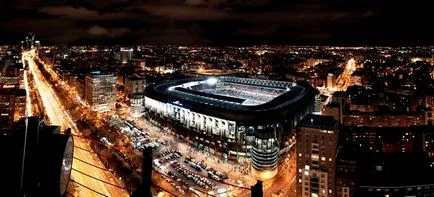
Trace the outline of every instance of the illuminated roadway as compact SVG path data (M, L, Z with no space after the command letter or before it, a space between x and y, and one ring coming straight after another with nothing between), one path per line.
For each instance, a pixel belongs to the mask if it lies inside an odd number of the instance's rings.
M43 106L51 124L60 125L62 130L70 128L75 135L80 135L74 122L68 113L63 108L59 99L50 84L47 82L38 69L34 60L35 56L35 50L23 53L23 59L28 60L29 70L33 77L36 88L40 94ZM74 147L74 157L92 164L92 166L75 159L73 162L73 168L102 180L122 187L123 185L121 181L119 181L117 177L108 171L99 169L93 166L97 166L104 168L104 167L98 157L94 154ZM75 181L103 194L107 196L114 196L118 197L129 196L127 191L102 182L80 173L72 169L71 178ZM78 186L78 196L92 197L102 196L84 187ZM89 142L79 137L74 137L74 145L87 150L92 150L89 144Z
M354 58L352 58L347 61L347 62L343 72L338 78L335 85L336 85L336 88L317 88L320 90L321 94L328 96L327 100L324 103L324 105L326 105L330 102L332 97L330 96L336 91L346 91L346 90L351 84L351 76L353 73L357 68L357 66Z
M28 79L27 74L28 76L27 70L24 70L23 77L24 75L24 85L26 92L26 116L31 116L33 115L32 110L32 105L30 96L29 87ZM23 65L24 68L25 66L24 55L23 55L21 60Z
M353 72L357 69L354 58L350 58L352 59L348 60L346 67L344 68L344 72L341 74L337 80L337 87L339 91L345 91L351 83L351 76Z

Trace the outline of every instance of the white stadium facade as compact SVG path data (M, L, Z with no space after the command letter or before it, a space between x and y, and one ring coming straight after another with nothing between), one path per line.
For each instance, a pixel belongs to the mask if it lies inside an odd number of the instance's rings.
M279 156L292 145L293 127L306 115L313 111L316 90L306 83L300 83L225 76L220 77L198 78L193 78L167 81L149 86L145 91L145 111L180 126L185 130L179 133L193 145L217 155L236 161L251 161L252 171L260 178L267 179L276 175Z

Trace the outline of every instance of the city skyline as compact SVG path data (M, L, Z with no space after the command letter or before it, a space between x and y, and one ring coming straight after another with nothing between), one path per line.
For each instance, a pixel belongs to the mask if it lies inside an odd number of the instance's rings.
M430 28L433 8L428 1L323 0L18 0L0 1L1 22L0 41L0 153L5 161L0 163L2 195L11 196L137 197L142 196L167 197L365 197L434 196L434 51L434 29Z
M61 189L46 192L67 193L73 196L129 196L149 194L164 196L262 197L272 195L282 197L314 196L323 197L346 196L377 196L434 195L434 184L430 177L434 176L434 130L433 126L434 90L434 76L432 47L304 47L282 46L228 47L158 45L135 45L130 47L115 45L91 46L41 45L38 34L28 33L19 44L0 47L0 112L2 125L0 142L15 138L26 141L23 137L26 131L31 140L37 140L38 127L32 126L16 130L17 126L30 118L49 126L75 143L65 150L65 139L57 151L73 163L52 161L49 165L60 166L64 175L53 174L49 183L40 174L29 184ZM30 180L27 176L15 176L32 168L23 159L25 168L16 169L4 179ZM11 181L13 191L34 194L36 190ZM14 149L13 155L20 161L27 156ZM397 173L416 168L419 173ZM9 151L10 145L4 143L3 151ZM23 148L32 152L31 143ZM378 181L370 180L373 175Z
M258 44L287 45L433 45L433 29L426 26L430 23L430 6L424 1L413 2L393 1L380 2L368 0L354 2L345 0L332 2L320 1L292 1L294 2L263 0L246 1L212 0L196 0L176 1L172 0L156 1L130 1L126 0L106 1L47 1L34 0L30 1L4 1L0 3L0 9L4 17L0 25L4 27L0 35L0 43L7 44L14 44L24 36L29 31L36 33L44 44L169 44L190 45L253 45Z

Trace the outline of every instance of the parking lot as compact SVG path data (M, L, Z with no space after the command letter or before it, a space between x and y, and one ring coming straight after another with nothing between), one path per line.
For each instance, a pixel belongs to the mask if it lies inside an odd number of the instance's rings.
M154 169L169 176L171 178L165 178L167 182L168 182L182 194L197 195L203 197L204 193L211 194L222 194L218 196L226 196L227 191L232 190L232 187L221 183L228 179L227 174L209 166L204 162L192 157L190 153L184 149L178 150L178 144L170 135L166 135L167 131L159 129L156 134L155 130L148 132L149 130L141 128L134 121L115 116L110 119L110 125L130 139L131 146L138 151L146 147L151 147L153 150L153 165Z

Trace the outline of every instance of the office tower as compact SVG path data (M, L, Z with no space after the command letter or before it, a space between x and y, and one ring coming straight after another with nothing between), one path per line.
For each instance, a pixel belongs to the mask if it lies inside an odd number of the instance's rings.
M93 111L100 112L106 112L111 110L114 106L116 98L116 87L115 89L116 77L112 74L107 74L96 71L97 72L92 72L86 76L85 83L85 101L89 104Z
M328 116L308 115L297 125L297 144L296 148L297 152L297 196L302 197L328 197L335 196L335 174L337 150L338 132L337 128L338 124L334 117Z
M124 64L128 62L128 61L132 59L133 53L133 49L131 48L120 48L120 60L122 64Z
M30 31L26 37L25 44L25 49L29 50L34 48L35 44L35 34L34 34L31 32Z
M36 40L34 43L34 47L37 49L39 49L41 46L41 44L39 40Z
M132 117L140 117L142 114L144 110L144 94L133 94L130 99L131 106L130 113Z
M146 84L146 80L145 76L140 75L136 74L134 74L125 78L125 91L126 95L130 97L134 94L143 94Z
M26 92L24 89L8 88L0 88L0 133L7 133L11 131L12 126L14 122L25 116L26 100Z
M143 111L144 111L144 105L143 100L144 96L144 92L146 84L146 79L144 75L134 74L125 78L125 93L128 97L130 99L131 107L130 114L134 117L139 117L141 116Z

